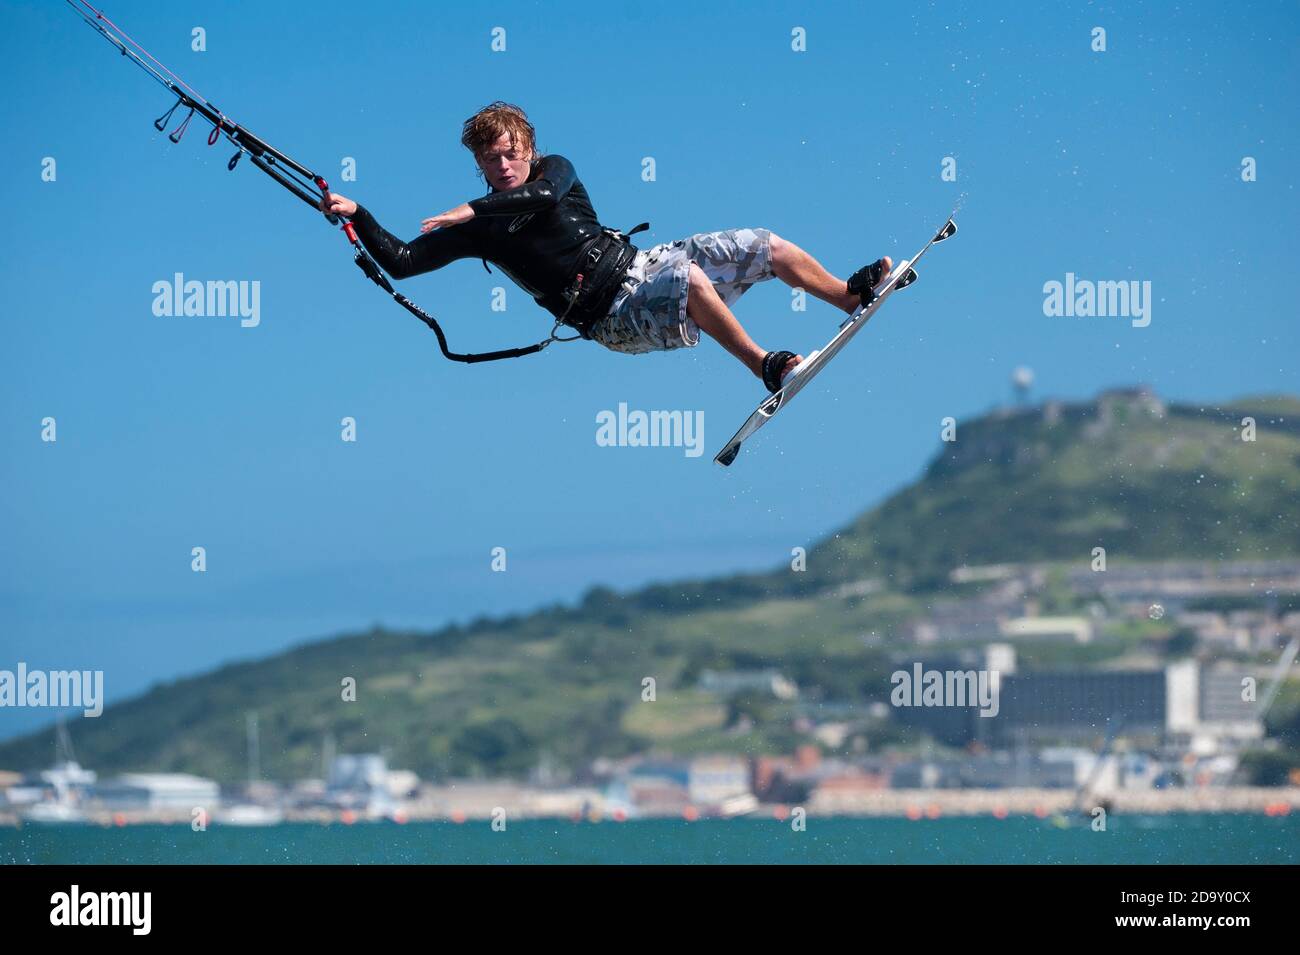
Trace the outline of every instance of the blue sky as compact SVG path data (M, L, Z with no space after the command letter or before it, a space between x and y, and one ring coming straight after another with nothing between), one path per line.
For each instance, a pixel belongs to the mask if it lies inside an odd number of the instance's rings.
M355 157L359 180L336 188L366 204L392 232L414 237L421 219L481 194L459 124L498 97L525 106L546 150L570 157L607 225L653 224L647 244L729 227L764 226L807 248L840 276L881 255L910 255L964 193L960 235L927 258L920 278L726 471L709 461L761 397L761 385L712 342L693 351L628 358L582 342L521 360L468 368L443 361L432 336L357 273L341 236L246 163L227 173L228 143L209 149L198 123L176 147L150 125L170 104L165 92L57 3L3 2L6 335L0 371L0 667L103 669L109 705L162 680L374 623L413 628L571 599L596 582L615 586L778 564L914 478L937 446L941 418L973 416L1007 400L1016 365L1035 370L1035 394L1084 399L1107 387L1144 381L1168 398L1204 401L1295 389L1298 333L1292 276L1300 14L1294 3L1057 5L977 3L902 5L758 3L675 6L498 4L318 3L311 8L251 3L112 2L106 13L238 122L336 182L343 157ZM441 317L455 348L474 351L543 338L551 322L523 293L471 260L401 284L403 291ZM247 330L230 318L157 318L152 285L174 275L261 282L261 325ZM596 414L619 406L704 412L706 453L596 446ZM1152 282L1152 322L1044 316L1042 284L1066 276ZM761 345L809 351L833 334L838 314L819 302L796 314L784 285L754 288L735 311ZM0 711L0 738L49 720L49 711ZM208 572L190 571L191 547L207 548ZM490 550L507 547L507 573L490 572ZM342 417L358 420L358 442L339 441ZM58 442L40 441L44 417L57 419ZM1258 181L1241 181L1244 156L1257 159ZM1093 27L1106 28L1107 51L1090 50ZM793 28L807 29L807 52L791 51ZM492 289L505 285L508 310L492 311ZM956 158L957 182L940 180L944 157ZM190 50L192 28L206 30L207 51ZM506 29L506 52L491 52L493 28ZM656 181L641 180L643 158L655 158ZM57 161L57 180L42 181L44 158Z

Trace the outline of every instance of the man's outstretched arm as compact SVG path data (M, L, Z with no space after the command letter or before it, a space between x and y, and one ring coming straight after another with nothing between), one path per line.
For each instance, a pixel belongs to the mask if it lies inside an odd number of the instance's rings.
M477 254L463 231L452 228L429 232L409 242L402 241L384 229L364 207L357 205L356 210L349 217L362 244L384 271L397 280L438 269L458 259L472 257Z

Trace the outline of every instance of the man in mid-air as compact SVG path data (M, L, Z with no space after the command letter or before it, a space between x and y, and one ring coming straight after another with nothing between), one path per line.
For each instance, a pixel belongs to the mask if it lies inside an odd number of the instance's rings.
M612 350L632 354L696 346L701 329L716 340L775 392L794 374L803 357L787 351L765 351L751 339L729 309L754 283L775 277L851 314L891 272L892 260L887 256L857 271L847 282L830 274L804 250L763 228L746 228L699 234L644 250L634 248L623 233L600 226L586 190L567 158L537 153L535 130L520 107L496 101L465 120L461 142L472 152L490 192L423 221L420 236L407 244L386 231L363 206L332 192L321 202L324 211L349 217L364 247L390 276L400 279L435 270L461 258L478 258L497 266L560 322Z

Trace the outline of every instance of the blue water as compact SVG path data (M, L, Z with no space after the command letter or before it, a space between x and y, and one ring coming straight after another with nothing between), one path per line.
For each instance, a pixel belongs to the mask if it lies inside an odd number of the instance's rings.
M580 823L533 820L509 823L503 832L493 832L488 822L336 825L295 824L259 829L210 827L206 832L192 832L188 826L85 827L0 829L0 863L108 864L453 863L716 863L1135 864L1294 864L1300 861L1300 815L1278 818L1255 815L1175 815L1110 818L1107 832L1092 832L1085 824L1063 829L1034 818L958 818L931 820L810 818L804 832L792 831L790 823L759 819L687 822L674 820Z

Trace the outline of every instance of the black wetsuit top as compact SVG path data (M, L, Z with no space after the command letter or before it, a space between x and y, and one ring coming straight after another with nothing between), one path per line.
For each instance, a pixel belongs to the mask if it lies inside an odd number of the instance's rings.
M533 164L528 182L514 188L491 193L468 202L476 216L464 223L426 233L406 244L382 228L368 211L360 206L351 218L360 241L383 269L396 280L438 269L458 259L479 258L491 262L558 319L569 305L564 294L572 281L583 246L602 232L592 204L570 161L558 155L548 155Z

